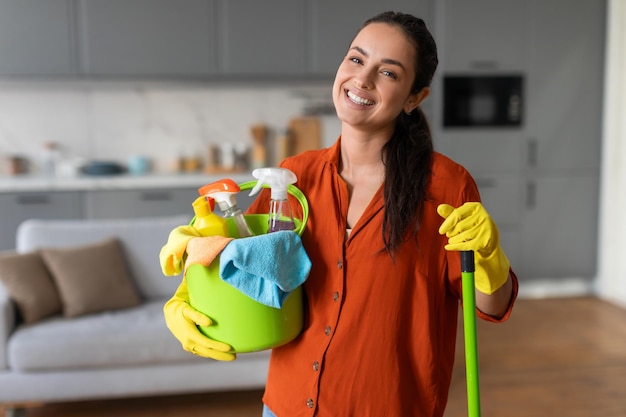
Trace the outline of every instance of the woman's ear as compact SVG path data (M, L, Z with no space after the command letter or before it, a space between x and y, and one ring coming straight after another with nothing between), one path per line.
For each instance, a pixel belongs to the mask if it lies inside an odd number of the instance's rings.
M406 100L403 108L405 113L409 114L416 108L429 96L430 92L430 87L424 87L423 89L416 93L411 94Z

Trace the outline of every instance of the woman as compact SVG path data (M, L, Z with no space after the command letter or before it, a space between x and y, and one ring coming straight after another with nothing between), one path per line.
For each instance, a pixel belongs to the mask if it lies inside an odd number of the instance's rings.
M298 175L297 185L309 199L311 210L302 240L313 266L304 286L307 304L304 330L297 339L272 351L264 402L264 416L292 417L297 416L442 416L445 409L453 364L459 302L461 293L459 250L475 250L478 316L489 321L507 320L517 292L517 281L499 244L497 228L481 204L476 184L464 167L433 151L429 126L419 106L429 95L429 86L437 64L436 46L423 21L410 15L387 12L368 20L354 39L337 72L333 88L333 102L342 125L341 136L332 148L304 153L281 163ZM227 346L194 334L187 339L188 348L212 358L232 359ZM264 193L249 210L253 212L266 212L269 196ZM165 312L171 329L182 314ZM179 309L191 310L182 296ZM210 320L201 314L197 322Z

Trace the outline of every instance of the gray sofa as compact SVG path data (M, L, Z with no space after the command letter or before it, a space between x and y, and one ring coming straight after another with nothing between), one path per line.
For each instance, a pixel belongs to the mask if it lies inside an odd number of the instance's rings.
M181 277L165 277L161 272L158 255L172 229L189 221L187 215L159 218L116 220L28 220L19 226L15 251L21 254L49 247L66 248L98 241L108 237L115 237L121 244L128 268L142 302L136 306L67 318L61 314L48 317L31 324L19 323L16 319L16 305L0 283L0 404L8 410L25 406L31 403L72 401L79 400L260 388L264 386L270 351L242 354L233 362L222 362L196 357L184 351L166 327L162 312L163 303L174 293Z

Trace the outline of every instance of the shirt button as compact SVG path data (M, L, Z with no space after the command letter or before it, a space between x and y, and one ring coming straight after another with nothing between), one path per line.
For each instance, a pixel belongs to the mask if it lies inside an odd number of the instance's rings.
M318 370L319 372L320 365L318 361L314 361L313 364L313 370L317 372Z
M331 328L330 326L326 326L324 331L325 333L325 335L329 336L331 333Z
M314 407L314 403L313 399L309 398L310 399L307 399L306 403L308 408L312 408Z
M333 295L333 301L338 301L339 297L339 292L334 292Z
M337 265L338 269L342 269L343 265L343 264L342 260L338 260L337 263Z

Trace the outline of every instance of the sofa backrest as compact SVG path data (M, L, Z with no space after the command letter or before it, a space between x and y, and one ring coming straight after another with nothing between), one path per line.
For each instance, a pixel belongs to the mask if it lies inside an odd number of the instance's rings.
M173 295L180 281L180 277L166 277L162 272L159 260L159 254L161 249L167 242L170 232L178 226L188 224L191 218L185 215L176 216L129 219L59 220L51 220L29 219L20 224L17 231L16 242L16 251L22 253L30 252L43 248L59 248L79 246L85 244L95 243L110 237L115 237L121 242L129 267L137 288L143 298L150 299L168 297Z

